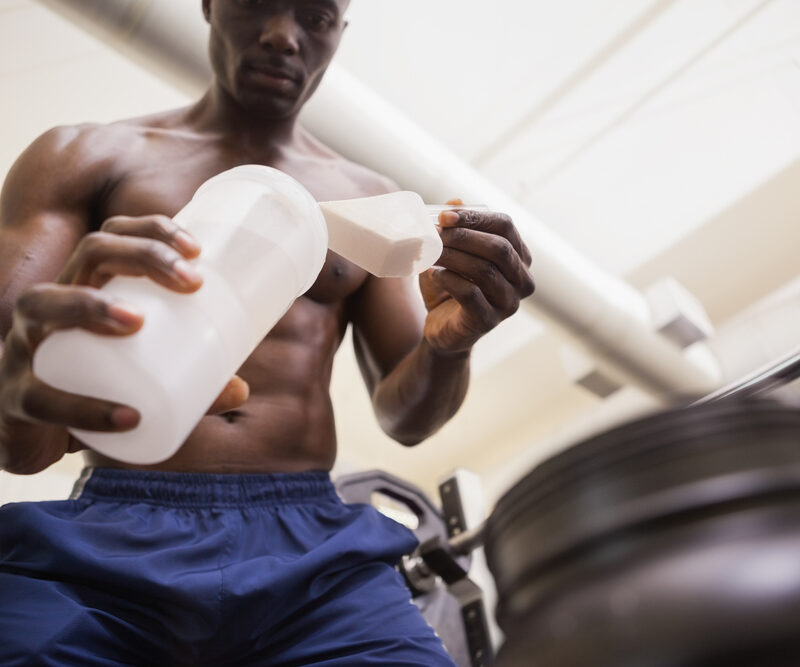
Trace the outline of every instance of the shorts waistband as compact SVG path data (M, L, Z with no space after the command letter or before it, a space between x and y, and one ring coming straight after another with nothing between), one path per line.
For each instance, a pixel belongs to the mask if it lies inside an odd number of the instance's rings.
M316 471L295 473L247 474L219 474L130 470L106 468L85 468L76 483L71 498L125 502L143 502L156 504L189 507L227 507L276 506L326 500L339 500L328 472Z

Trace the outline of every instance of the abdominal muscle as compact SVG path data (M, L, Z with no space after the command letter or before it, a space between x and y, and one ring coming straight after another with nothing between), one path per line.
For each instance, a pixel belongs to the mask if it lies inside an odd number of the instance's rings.
M88 466L132 469L216 473L262 473L328 470L333 466L336 453L335 425L329 389L333 357L343 335L344 327L337 309L301 298L252 354L237 374L250 385L250 396L244 405L227 413L205 416L176 454L162 463L151 465L134 465L120 462L88 449L83 453Z

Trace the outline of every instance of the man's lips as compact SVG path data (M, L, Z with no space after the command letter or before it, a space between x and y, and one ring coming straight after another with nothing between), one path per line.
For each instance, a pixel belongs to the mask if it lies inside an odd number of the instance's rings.
M267 63L252 62L246 64L245 68L251 78L257 81L270 85L288 88L298 85L301 81L302 77L295 70L288 68L274 65Z

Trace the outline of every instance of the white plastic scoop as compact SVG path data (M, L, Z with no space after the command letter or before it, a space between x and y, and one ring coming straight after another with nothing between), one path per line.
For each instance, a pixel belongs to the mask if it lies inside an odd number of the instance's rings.
M446 205L425 205L419 194L408 191L401 191L376 196L337 201L320 202L320 206L327 224L329 237L329 248L343 257L378 277L407 277L421 273L434 264L442 252L442 243L435 223L441 211L456 208L480 208Z

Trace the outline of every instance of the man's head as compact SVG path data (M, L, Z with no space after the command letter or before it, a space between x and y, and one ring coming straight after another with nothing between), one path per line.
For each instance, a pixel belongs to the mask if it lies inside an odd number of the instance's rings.
M211 27L210 42L210 61L218 83L244 110L263 112L265 119L287 118L297 113L317 87L338 46L346 23L343 16L350 0L203 0L204 14Z

